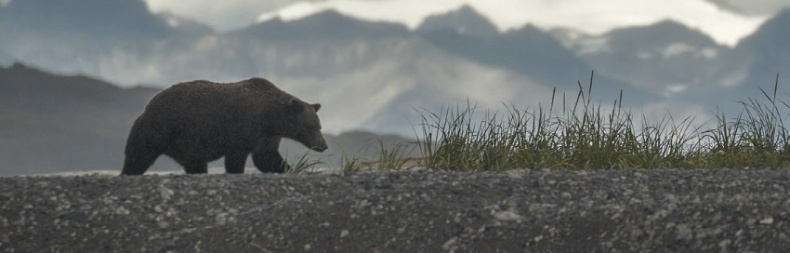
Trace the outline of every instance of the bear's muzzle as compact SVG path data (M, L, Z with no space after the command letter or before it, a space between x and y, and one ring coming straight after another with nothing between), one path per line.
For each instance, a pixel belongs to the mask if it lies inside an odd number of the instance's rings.
M309 148L314 151L321 152L322 152L329 148L325 145L323 146L316 146Z

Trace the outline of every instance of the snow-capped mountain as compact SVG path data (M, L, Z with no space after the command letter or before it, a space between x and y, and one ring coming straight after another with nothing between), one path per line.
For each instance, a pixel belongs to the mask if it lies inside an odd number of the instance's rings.
M717 44L705 34L670 20L667 20L646 26L617 29L602 35L593 36L568 30L554 30L554 34L565 46L598 70L639 87L669 97L695 89L716 89L722 82L710 82L717 79L719 69L728 56L730 49Z

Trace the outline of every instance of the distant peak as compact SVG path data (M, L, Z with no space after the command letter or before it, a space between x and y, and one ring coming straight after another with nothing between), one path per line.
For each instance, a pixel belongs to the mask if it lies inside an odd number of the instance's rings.
M349 25L362 23L378 25L383 25L397 27L404 27L401 24L383 21L374 21L362 19L352 15L348 15L336 9L330 8L320 8L313 12L305 12L305 15L292 15L285 11L281 13L273 13L261 15L258 20L259 24L272 23L307 23L328 25L326 24L340 25L340 28L346 28L342 25Z
M672 19L663 19L653 24L647 26L656 27L664 27L668 28L685 29L690 30L692 29L687 26L677 21Z
M303 20L332 20L353 21L361 21L361 20L345 15L342 13L334 9L327 9L315 13L309 16L304 17Z
M464 4L459 8L457 10L448 12L449 13L455 13L463 15L478 16L482 16L479 12L469 5L468 4Z
M18 61L17 61L13 63L14 64L10 66L9 69L16 70L20 70L31 69L22 63Z
M752 34L744 38L738 43L738 47L773 49L778 42L787 40L790 36L787 36L787 27L790 26L790 7L783 9L775 15L766 21Z
M498 30L491 21L472 7L468 5L464 5L459 8L445 13L428 16L417 29L419 31L428 32L440 30L451 30L461 34L486 37L499 34Z
M313 16L323 14L328 11L334 12L338 15L342 15L333 8L324 2L299 2L281 9L271 12L264 13L258 16L257 21L261 23L272 21L281 21L285 22L302 19Z
M365 37L372 36L376 37L387 36L400 36L408 31L406 27L400 24L377 21L371 21L363 20L353 16L348 16L337 10L331 9L326 9L295 19L290 19L282 17L274 17L252 26L247 29L237 32L243 36L258 36L261 38L277 39L338 38Z
M670 19L666 19L648 25L619 28L608 32L605 36L609 38L613 41L643 41L643 45L653 44L662 46L668 43L684 42L692 45L701 46L707 46L714 47L718 45L711 37L701 31L674 20Z
M785 7L771 18L766 21L766 23L775 23L786 24L784 25L790 24L790 7Z

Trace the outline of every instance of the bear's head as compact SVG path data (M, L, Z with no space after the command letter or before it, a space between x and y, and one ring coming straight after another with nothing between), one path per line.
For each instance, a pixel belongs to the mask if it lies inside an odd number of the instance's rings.
M285 132L285 137L292 139L299 142L310 149L318 152L322 152L328 148L327 144L321 132L321 125L317 113L321 106L320 104L309 104L294 98L290 100L288 107L287 120L286 119L288 129Z

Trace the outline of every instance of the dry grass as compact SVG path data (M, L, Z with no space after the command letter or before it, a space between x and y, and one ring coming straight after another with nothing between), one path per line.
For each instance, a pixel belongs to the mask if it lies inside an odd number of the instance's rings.
M731 120L723 114L719 114L714 129L702 129L692 126L693 118L675 120L670 114L657 121L651 121L643 116L637 118L629 111L622 107L622 93L610 110L590 103L589 93L592 89L592 77L586 93L579 83L579 91L573 104L555 105L555 93L548 108L541 106L531 110L508 106L506 115L489 111L483 112L483 120L474 120L478 114L477 108L471 104L461 107L449 108L438 114L423 110L421 127L422 133L419 143L426 167L439 170L478 171L492 171L519 168L542 168L580 170L597 169L610 169L721 168L725 167L774 168L787 168L790 164L789 136L783 120L787 115L788 104L777 100L778 77L772 94L763 90L764 100L750 99L741 103L744 112Z

